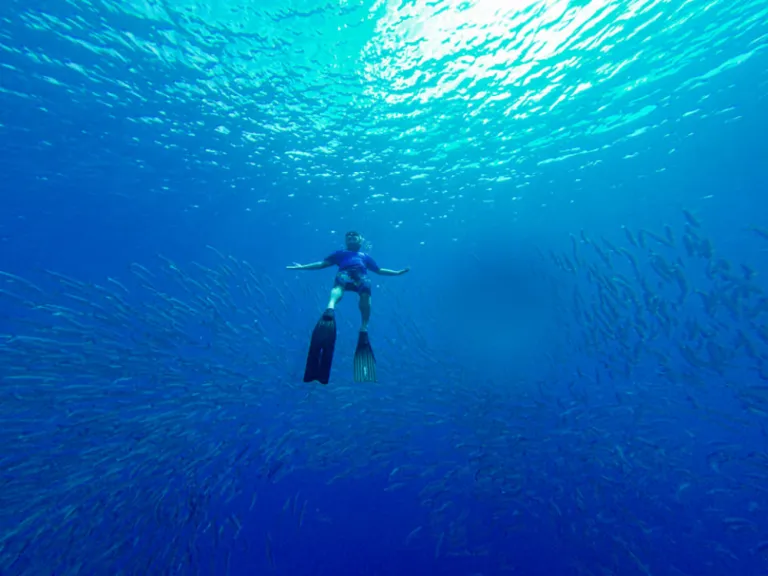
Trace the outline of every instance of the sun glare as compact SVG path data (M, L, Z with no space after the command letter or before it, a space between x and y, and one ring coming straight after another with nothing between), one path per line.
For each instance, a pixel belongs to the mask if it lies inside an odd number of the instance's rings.
M504 86L517 83L524 85L528 75L536 73L537 63L553 61L573 44L575 35L590 26L589 20L598 11L610 10L611 0L593 0L585 5L574 7L566 0L446 0L439 2L421 0L405 3L400 0L390 0L385 16L377 23L376 34L366 48L366 80L377 84L376 93L392 103L417 97L422 101L442 96L485 79L490 80L502 93ZM436 80L417 94L412 89L427 79ZM383 94L382 82L389 85Z

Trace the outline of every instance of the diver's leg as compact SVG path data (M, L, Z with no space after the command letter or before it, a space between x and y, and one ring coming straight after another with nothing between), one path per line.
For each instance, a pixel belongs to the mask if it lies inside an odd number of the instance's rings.
M328 303L327 308L333 310L338 303L342 299L344 292L344 288L339 285L335 285L331 291L330 298Z
M371 296L370 292L360 292L359 308L361 313L361 322L362 320L360 331L363 332L367 331L371 313Z

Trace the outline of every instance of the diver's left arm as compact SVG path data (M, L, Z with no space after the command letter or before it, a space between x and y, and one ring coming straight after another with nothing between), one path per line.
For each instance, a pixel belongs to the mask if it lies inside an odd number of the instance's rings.
M373 271L377 274L384 276L398 276L402 275L406 273L411 269L406 268L399 270L394 270L382 268L378 268L380 269Z

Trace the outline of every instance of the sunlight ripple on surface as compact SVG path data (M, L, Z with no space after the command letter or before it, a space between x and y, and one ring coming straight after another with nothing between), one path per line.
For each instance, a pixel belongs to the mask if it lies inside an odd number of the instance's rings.
M768 42L768 15L762 1L574 0L405 0L218 2L171 0L166 2L95 0L62 3L55 14L29 8L7 17L0 48L4 61L2 93L5 111L28 105L31 116L45 114L36 104L38 93L63 92L97 122L103 142L143 142L143 125L159 126L165 137L153 139L153 145L182 156L187 167L207 169L221 190L247 190L264 203L286 188L297 197L382 203L425 196L438 213L445 214L443 199L457 194L480 201L503 194L518 197L533 193L546 165L559 164L558 176L578 193L580 179L600 161L622 165L649 152L651 140L688 134L684 123L710 118L718 122L736 121L742 116L733 99L740 89L757 91L766 81L765 47ZM12 135L25 115L0 114L1 129ZM272 192L247 183L267 171L273 180ZM127 161L151 169L156 158L121 153ZM754 73L734 75L734 69L754 65ZM663 169L664 154L654 154L655 170ZM115 154L107 144L102 149L104 163ZM61 122L58 116L48 115L39 122ZM172 177L157 194L173 189ZM18 150L27 159L33 150ZM679 140L666 153L680 148Z

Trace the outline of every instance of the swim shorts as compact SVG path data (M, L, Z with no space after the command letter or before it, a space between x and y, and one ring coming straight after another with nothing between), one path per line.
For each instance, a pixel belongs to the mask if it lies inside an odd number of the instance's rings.
M340 270L335 277L334 286L340 286L346 291L356 292L359 294L371 294L371 282L367 275L354 270Z

